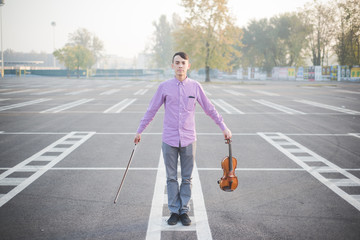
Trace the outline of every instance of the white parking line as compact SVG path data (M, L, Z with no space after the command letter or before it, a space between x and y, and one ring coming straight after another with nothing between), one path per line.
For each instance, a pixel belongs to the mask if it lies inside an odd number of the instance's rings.
M237 96L245 96L245 94L232 90L230 90L224 89L223 91L230 94Z
M135 95L143 95L150 89L142 89L138 90L138 91L133 94Z
M22 107L35 104L51 100L52 99L36 99L38 100L34 100L20 103L16 104L14 104L6 106L0 107L0 111Z
M205 96L210 96L213 95L209 92L204 90L204 93L207 95Z
M231 114L244 114L243 112L231 105L225 101L221 99L219 99L213 100L215 99L211 100L214 104L224 110L226 113Z
M256 102L261 104L272 108L286 113L289 114L306 114L306 113L292 109L287 107L270 102L262 99L258 100L253 99L252 101Z
M129 99L127 98L125 99L111 107L104 111L104 113L119 113L127 107L137 100L138 99Z
M21 93L29 92L37 90L38 89L26 89L24 90L19 90L10 92L2 93L0 94L4 95L7 95Z
M67 95L76 95L87 92L94 90L92 89L84 89L82 90L76 91L64 94Z
M65 90L63 89L56 89L54 90L45 91L43 92L33 93L30 95L43 95L51 93L60 92Z
M334 90L337 92L349 93L354 94L360 94L360 91L356 92L357 91L342 90Z
M161 235L162 227L161 229L163 219L162 218L162 212L164 201L164 184L166 177L164 162L161 150L159 160L158 169L156 177L154 192L151 207L146 236L146 240L159 240L161 239Z
M198 240L211 240L212 238L211 232L208 221L202 190L197 168L195 163L193 171L193 195L192 197L193 201L193 205L194 217L190 217L192 221L191 226L183 226L179 223L173 226L169 226L165 220L169 217L162 216L163 208L165 202L166 204L166 194L164 194L164 190L166 186L166 176L163 156L161 150L159 161L154 191L148 225L146 237L147 240L161 240L161 231L196 231Z
M344 191L341 187L352 186L360 187L360 179L344 169L341 168L324 158L312 151L303 146L292 139L281 133L258 133L260 136L304 169L322 183L350 204L360 211L360 203L355 196ZM333 179L325 177L324 173L333 173L337 174L343 178L339 178ZM320 166L316 165L311 165L315 162L320 163ZM286 145L288 147L284 147L284 143L291 143ZM308 161L310 157L313 161ZM289 145L293 147L289 149Z
M112 89L107 91L106 91L99 94L100 95L110 95L120 91L122 89Z
M350 136L354 136L355 137L360 138L360 133L349 133Z
M77 101L76 101L65 104L52 108L39 112L41 113L56 113L72 108L83 104L95 100L93 99L82 99Z
M306 100L294 100L294 101L310 105L314 106L331 110L340 112L349 114L356 115L360 114L360 112L344 108L337 107L320 103Z
M95 132L71 132L34 155L23 161L15 166L0 174L0 186L16 186L7 193L2 195L0 199L0 207L2 206L14 197L55 165L95 134ZM68 147L65 151L61 152L57 155L52 155L50 156L46 153L53 152L54 147L55 149L57 145L60 145L69 139L76 142ZM26 178L14 178L9 176L14 173L21 173L23 172L33 172L33 174ZM49 156L49 161L45 161L40 158L45 156ZM38 157L43 164L39 165L37 163L39 162Z
M253 92L269 96L281 96L278 94L269 92L260 90L252 90Z
M153 86L157 83L152 83L148 84L144 87L146 88L150 88L155 87Z

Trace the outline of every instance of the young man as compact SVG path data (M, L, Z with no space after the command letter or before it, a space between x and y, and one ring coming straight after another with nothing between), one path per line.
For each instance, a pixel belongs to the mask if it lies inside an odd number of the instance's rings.
M165 112L163 127L162 142L162 150L166 169L167 183L168 205L171 215L168 221L168 225L175 225L180 218L183 225L187 226L191 224L191 221L187 214L189 210L189 204L191 197L191 186L192 174L195 157L196 142L195 119L195 106L197 101L209 117L211 117L223 132L225 139L230 139L232 135L230 130L226 126L221 115L219 115L214 106L206 96L202 87L198 82L187 77L187 72L190 68L189 58L187 54L183 52L179 52L174 54L172 61L172 67L175 73L175 77L160 84L148 107L147 111L141 121L134 140L135 145L141 141L141 134L154 117L159 108L164 104ZM178 156L180 156L181 172L182 181L179 188L177 177L177 170Z

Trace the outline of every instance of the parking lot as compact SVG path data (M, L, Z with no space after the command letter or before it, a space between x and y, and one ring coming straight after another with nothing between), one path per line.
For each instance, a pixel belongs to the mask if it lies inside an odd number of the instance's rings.
M232 193L222 192L216 181L222 176L221 161L229 152L219 127L206 115L198 104L196 108L197 149L196 164L193 174L193 196L190 215L193 224L187 228L181 225L168 226L165 220L169 217L165 190L166 182L161 150L161 136L164 111L163 106L144 133L136 151L117 204L112 203L134 146L133 139L139 123L160 81L137 79L108 80L104 79L68 79L27 76L22 78L8 77L0 81L0 225L1 239L229 239L359 239L360 232L360 84L337 82L301 82L241 81L203 83L204 90L233 133L233 156L237 158L238 164L235 172L239 182L238 188Z

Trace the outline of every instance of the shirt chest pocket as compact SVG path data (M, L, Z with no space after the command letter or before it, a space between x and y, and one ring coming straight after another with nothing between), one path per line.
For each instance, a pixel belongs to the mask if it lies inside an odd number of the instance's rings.
M187 102L186 109L189 111L193 111L195 108L196 102L196 98L194 96L190 96L187 98Z

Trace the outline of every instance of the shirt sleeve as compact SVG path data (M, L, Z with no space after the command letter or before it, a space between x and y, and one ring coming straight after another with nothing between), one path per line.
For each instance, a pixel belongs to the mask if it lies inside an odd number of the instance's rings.
M218 113L215 107L207 97L201 85L199 83L198 85L198 98L197 100L200 105L206 114L213 119L216 124L220 127L223 132L227 127L223 120L222 116Z
M163 85L164 84L160 84L155 94L150 102L147 110L144 116L141 120L140 124L137 130L137 133L141 134L153 119L155 116L155 115L164 102Z

